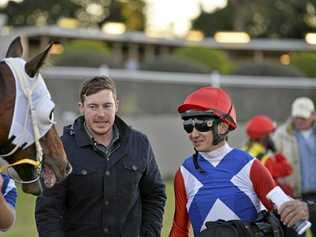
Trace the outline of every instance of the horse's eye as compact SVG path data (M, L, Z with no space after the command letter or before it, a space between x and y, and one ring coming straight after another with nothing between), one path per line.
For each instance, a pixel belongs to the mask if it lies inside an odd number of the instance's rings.
M52 124L56 123L55 122L54 113L54 109L50 112L49 117L49 122Z
M46 98L44 98L40 101L39 101L35 107L35 109L37 117L39 124L39 126L46 127L44 126L49 126L55 123L54 118L54 103L50 100Z

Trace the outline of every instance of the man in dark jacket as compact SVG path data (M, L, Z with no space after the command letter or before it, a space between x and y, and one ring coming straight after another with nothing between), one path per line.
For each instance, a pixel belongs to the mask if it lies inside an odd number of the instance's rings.
M118 101L116 97L116 90L114 82L109 77L96 77L84 83L80 96L79 110L83 115L75 120L73 125L65 127L62 139L67 154L73 168L72 174L62 183L50 189L44 191L43 195L38 198L36 204L36 220L39 237L104 237L108 236L115 237L159 237L162 225L162 219L166 197L165 189L150 143L145 135L132 129L116 115L118 108Z

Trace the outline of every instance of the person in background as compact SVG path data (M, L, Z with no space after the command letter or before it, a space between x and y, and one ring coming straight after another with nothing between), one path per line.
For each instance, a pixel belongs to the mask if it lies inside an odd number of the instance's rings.
M191 222L195 236L199 236L202 231L207 230L206 223L210 221L227 220L243 220L252 221L256 219L258 213L261 209L261 202L268 210L272 210L272 203L265 197L269 192L277 187L269 171L262 165L258 159L255 159L246 152L230 146L227 141L228 134L237 127L236 112L232 101L229 95L221 88L207 87L203 87L191 93L177 109L180 114L183 121L183 127L194 148L194 154L187 157L176 173L174 181L175 203L175 210L173 222L169 237L187 237L189 232L189 223Z
M300 97L295 99L292 104L291 117L281 126L277 129L273 137L277 150L285 155L293 168L293 173L286 182L294 188L294 196L303 198L303 200L316 201L316 136L315 123L315 107L313 102L310 98L304 97ZM313 210L310 214L310 220L312 224L311 230L314 236L316 236L316 214Z
M263 115L256 115L250 119L246 125L246 132L248 139L244 146L244 150L250 153L252 156L257 158L270 172L272 176L278 185L282 188L284 192L290 196L293 196L293 191L291 187L285 183L282 182L284 178L292 174L292 167L288 162L286 158L281 152L277 152L273 141L271 137L276 128L275 124L269 116Z
M0 232L2 231L3 232L8 230L14 225L16 217L15 207L16 203L17 195L16 187L14 181L6 175L2 174L0 174L0 190L1 188L0 197Z
M75 120L73 124L65 127L62 139L68 158L73 168L73 172L64 182L44 191L43 195L37 199L35 215L39 237L119 237L123 236L134 237L160 237L164 207L166 199L165 189L160 172L156 163L152 148L146 136L130 127L117 115L118 107L118 100L114 81L108 77L96 77L85 82L81 90L79 108L82 115Z

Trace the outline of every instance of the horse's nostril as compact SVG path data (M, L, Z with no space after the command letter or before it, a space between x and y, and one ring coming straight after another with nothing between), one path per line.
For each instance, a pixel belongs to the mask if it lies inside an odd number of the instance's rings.
M67 176L72 172L72 167L70 163L67 163L66 170L65 169L66 173L66 177Z

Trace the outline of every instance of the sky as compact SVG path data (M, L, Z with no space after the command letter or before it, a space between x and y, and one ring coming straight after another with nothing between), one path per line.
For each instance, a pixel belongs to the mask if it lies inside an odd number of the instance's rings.
M224 7L226 4L226 0L145 0L147 4L146 15L147 13L147 25L148 31L157 32L157 34L165 33L168 35L171 31L175 34L181 36L185 35L190 27L190 20L198 16L200 12L199 3L205 11L209 12L213 11L216 7Z
M8 4L6 3L10 0L0 0L0 5L3 5ZM20 2L24 0L22 0L13 0L16 2Z
M146 7L147 23L147 32L150 33L169 36L173 35L184 36L190 27L190 20L194 18L199 15L200 11L199 5L201 5L205 11L209 12L213 10L217 7L221 7L225 6L227 0L145 0L147 8ZM6 4L9 0L0 0L0 5ZM19 2L24 0L13 0Z

